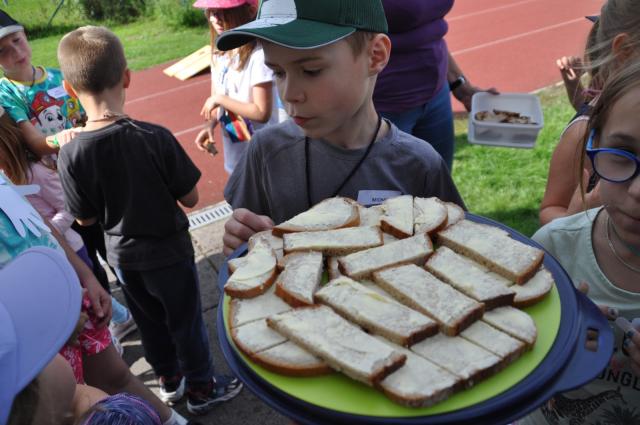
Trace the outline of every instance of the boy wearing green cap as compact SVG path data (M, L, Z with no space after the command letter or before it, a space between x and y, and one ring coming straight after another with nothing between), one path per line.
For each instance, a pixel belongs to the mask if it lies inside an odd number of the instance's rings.
M427 197L433 196L465 206L442 159L430 145L401 131L388 121L382 119L373 106L372 95L377 76L388 62L391 48L384 11L380 0L263 0L257 20L221 34L216 43L219 50L231 50L257 37L262 44L265 55L265 64L273 70L280 96L291 119L284 123L270 127L255 134L246 154L232 175L225 189L225 197L235 211L225 227L224 244L225 254L229 254L254 233L286 220L326 198L339 195L355 199L366 206L380 203L388 198L404 194Z

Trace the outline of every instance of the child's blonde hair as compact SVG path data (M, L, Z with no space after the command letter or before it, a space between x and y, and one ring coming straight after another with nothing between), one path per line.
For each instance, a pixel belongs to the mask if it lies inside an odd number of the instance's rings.
M30 162L34 159L34 155L27 150L23 142L21 132L7 113L4 113L0 118L0 159L0 168L2 168L6 176L16 185L28 184L30 180Z
M640 56L640 2L636 0L609 0L601 7L601 13L595 27L591 46L587 48L586 55L590 62L589 67L598 71L591 73L598 80L594 82L596 86L602 86L616 70L626 58L617 56L612 47L614 39L621 34L626 34L626 39L621 47L623 51L630 52L632 57Z
M256 9L253 5L246 3L237 7L225 9L220 9L217 11L223 15L223 26L225 31L253 21L256 17ZM237 69L240 70L244 68L252 52L256 45L256 41L254 40L237 49L238 61ZM235 51L223 52L215 49L215 41L217 35L210 22L209 25L211 40L211 46L214 47L214 53L218 55L231 54L235 55Z
M582 152L585 152L589 137L592 131L595 130L594 146L597 146L599 142L599 137L605 124L611 113L612 108L619 99L634 88L640 86L640 57L633 59L621 69L617 72L610 75L609 79L605 81L604 86L590 116L585 134L583 138L581 146ZM579 170L583 170L585 165L586 155L581 155ZM580 187L583 194L586 191L581 178L580 181Z
M89 26L83 26L69 33L62 38L58 47L58 60L64 77L76 91L98 94L107 89L113 88L120 82L127 67L127 63L122 44L116 35L105 27Z

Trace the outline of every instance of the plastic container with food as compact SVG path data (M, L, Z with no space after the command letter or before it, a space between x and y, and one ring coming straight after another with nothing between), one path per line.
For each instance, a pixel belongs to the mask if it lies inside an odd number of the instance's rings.
M536 95L523 93L506 93L495 95L485 92L475 93L472 99L472 107L468 122L468 142L475 144L506 147L527 148L532 148L535 144L538 135L544 124L543 115L539 99Z

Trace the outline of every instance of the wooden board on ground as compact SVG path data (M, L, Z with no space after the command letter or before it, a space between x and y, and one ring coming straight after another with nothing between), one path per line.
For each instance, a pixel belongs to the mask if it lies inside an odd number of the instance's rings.
M162 71L167 75L183 81L195 75L210 66L211 62L211 45L207 45L165 69Z

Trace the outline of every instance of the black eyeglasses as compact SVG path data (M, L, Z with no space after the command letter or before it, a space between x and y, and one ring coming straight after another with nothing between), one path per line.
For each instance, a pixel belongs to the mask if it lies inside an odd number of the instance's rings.
M640 161L634 154L621 149L605 148L593 148L593 141L595 134L595 128L590 133L587 143L586 152L591 161L594 170L599 177L605 180L616 183L621 183L626 182L636 177L640 172Z

